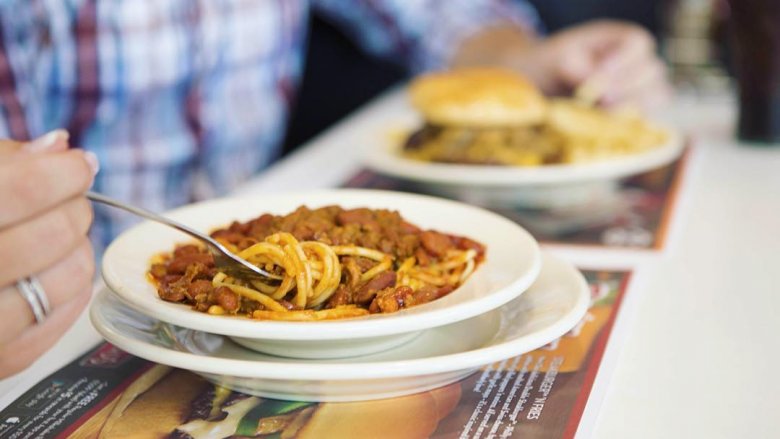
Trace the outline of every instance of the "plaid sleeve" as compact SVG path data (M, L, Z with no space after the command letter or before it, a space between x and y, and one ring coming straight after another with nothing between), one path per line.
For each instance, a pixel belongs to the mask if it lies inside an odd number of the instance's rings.
M342 28L365 50L374 55L405 63L413 72L444 67L460 43L478 30L495 23L513 23L531 32L536 32L541 28L537 13L530 5L523 1L478 0L363 0L315 0L314 4L318 12Z

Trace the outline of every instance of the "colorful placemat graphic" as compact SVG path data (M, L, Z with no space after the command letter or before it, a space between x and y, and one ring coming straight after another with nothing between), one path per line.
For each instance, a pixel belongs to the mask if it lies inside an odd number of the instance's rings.
M591 289L591 307L579 324L560 339L532 352L486 367L460 382L430 391L392 399L347 403L309 403L271 400L245 395L215 386L194 373L152 363L130 355L109 344L102 344L40 382L0 413L0 438L83 438L150 437L189 438L255 437L271 439L336 437L343 438L391 437L474 438L570 438L576 432L626 291L632 272L584 270Z
M583 271L591 288L591 305L585 317L568 333L551 344L526 354L490 366L460 382L460 400L450 414L441 421L432 437L443 439L456 438L572 438L578 428L616 318L621 308L630 276L630 272L610 271Z
M691 154L689 147L681 157L667 166L620 181L616 190L612 194L581 206L553 209L505 208L487 207L519 223L543 243L618 249L663 250L666 245L673 214L677 208L677 200ZM362 170L344 182L343 187L395 190L417 193L427 193L426 186L378 174L369 170ZM479 204L479 200L469 199L468 203Z

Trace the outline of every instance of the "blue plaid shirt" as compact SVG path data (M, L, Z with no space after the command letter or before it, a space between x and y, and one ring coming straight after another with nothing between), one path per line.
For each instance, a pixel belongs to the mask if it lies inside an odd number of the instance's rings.
M369 53L405 62L413 72L443 65L458 42L480 27L502 20L534 28L536 17L530 8L497 0L313 0L0 0L0 136L26 140L61 126L70 131L72 144L96 153L103 169L94 182L97 191L159 211L198 199L223 194L271 163L277 156L292 100L301 75L310 7L316 7L351 34ZM121 212L97 207L93 236L96 243L104 244L134 220Z

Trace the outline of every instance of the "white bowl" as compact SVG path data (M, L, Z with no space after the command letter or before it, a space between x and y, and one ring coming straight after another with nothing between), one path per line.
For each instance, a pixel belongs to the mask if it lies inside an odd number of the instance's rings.
M363 145L364 161L368 167L377 172L417 184L426 192L464 200L491 207L559 208L588 203L614 191L619 179L661 167L679 157L685 146L680 133L665 125L670 137L665 144L644 152L585 163L547 165L532 167L454 164L427 162L406 158L401 154L403 133L413 132L422 122L419 118L402 112L396 108L396 115L390 114L383 121L383 129L376 123L368 125L361 133L356 143Z
M542 346L565 334L583 318L590 301L590 291L582 274L567 262L545 253L542 271L528 291L500 308L464 321L427 330L407 344L387 351L363 357L333 360L295 360L250 351L235 344L225 337L166 324L130 309L105 292L97 296L90 311L91 320L99 332L114 345L134 355L159 363L193 371L220 385L246 393L264 397L305 401L346 401L385 398L420 392L448 384L469 375L480 367L525 353Z
M463 285L448 295L432 302L390 314L379 314L350 319L314 322L288 322L255 320L243 317L211 315L196 311L185 305L162 301L147 277L150 260L154 255L173 249L176 243L187 242L189 238L172 229L152 222L142 223L119 236L107 249L103 259L102 272L107 285L127 304L154 318L180 326L232 337L239 343L256 350L283 356L306 358L330 358L360 355L387 349L411 340L419 331L467 319L499 307L523 293L536 278L542 265L537 242L522 228L510 220L489 211L464 204L432 197L394 192L363 190L328 190L322 191L276 194L251 197L220 199L192 205L172 211L166 215L197 229L207 231L235 220L248 220L264 213L285 214L304 204L312 208L336 204L347 208L360 207L395 209L410 222L424 228L465 236L483 243L486 247L486 259Z

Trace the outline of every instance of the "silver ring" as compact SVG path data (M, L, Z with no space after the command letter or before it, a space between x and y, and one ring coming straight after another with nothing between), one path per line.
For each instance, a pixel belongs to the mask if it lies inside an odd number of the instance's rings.
M50 301L49 303L48 297L42 285L38 279L33 276L25 278L32 290L36 295L43 309L45 317L51 313Z
M42 323L51 311L49 301L44 289L38 280L34 277L27 277L17 281L16 285L19 292L28 303L38 324Z

